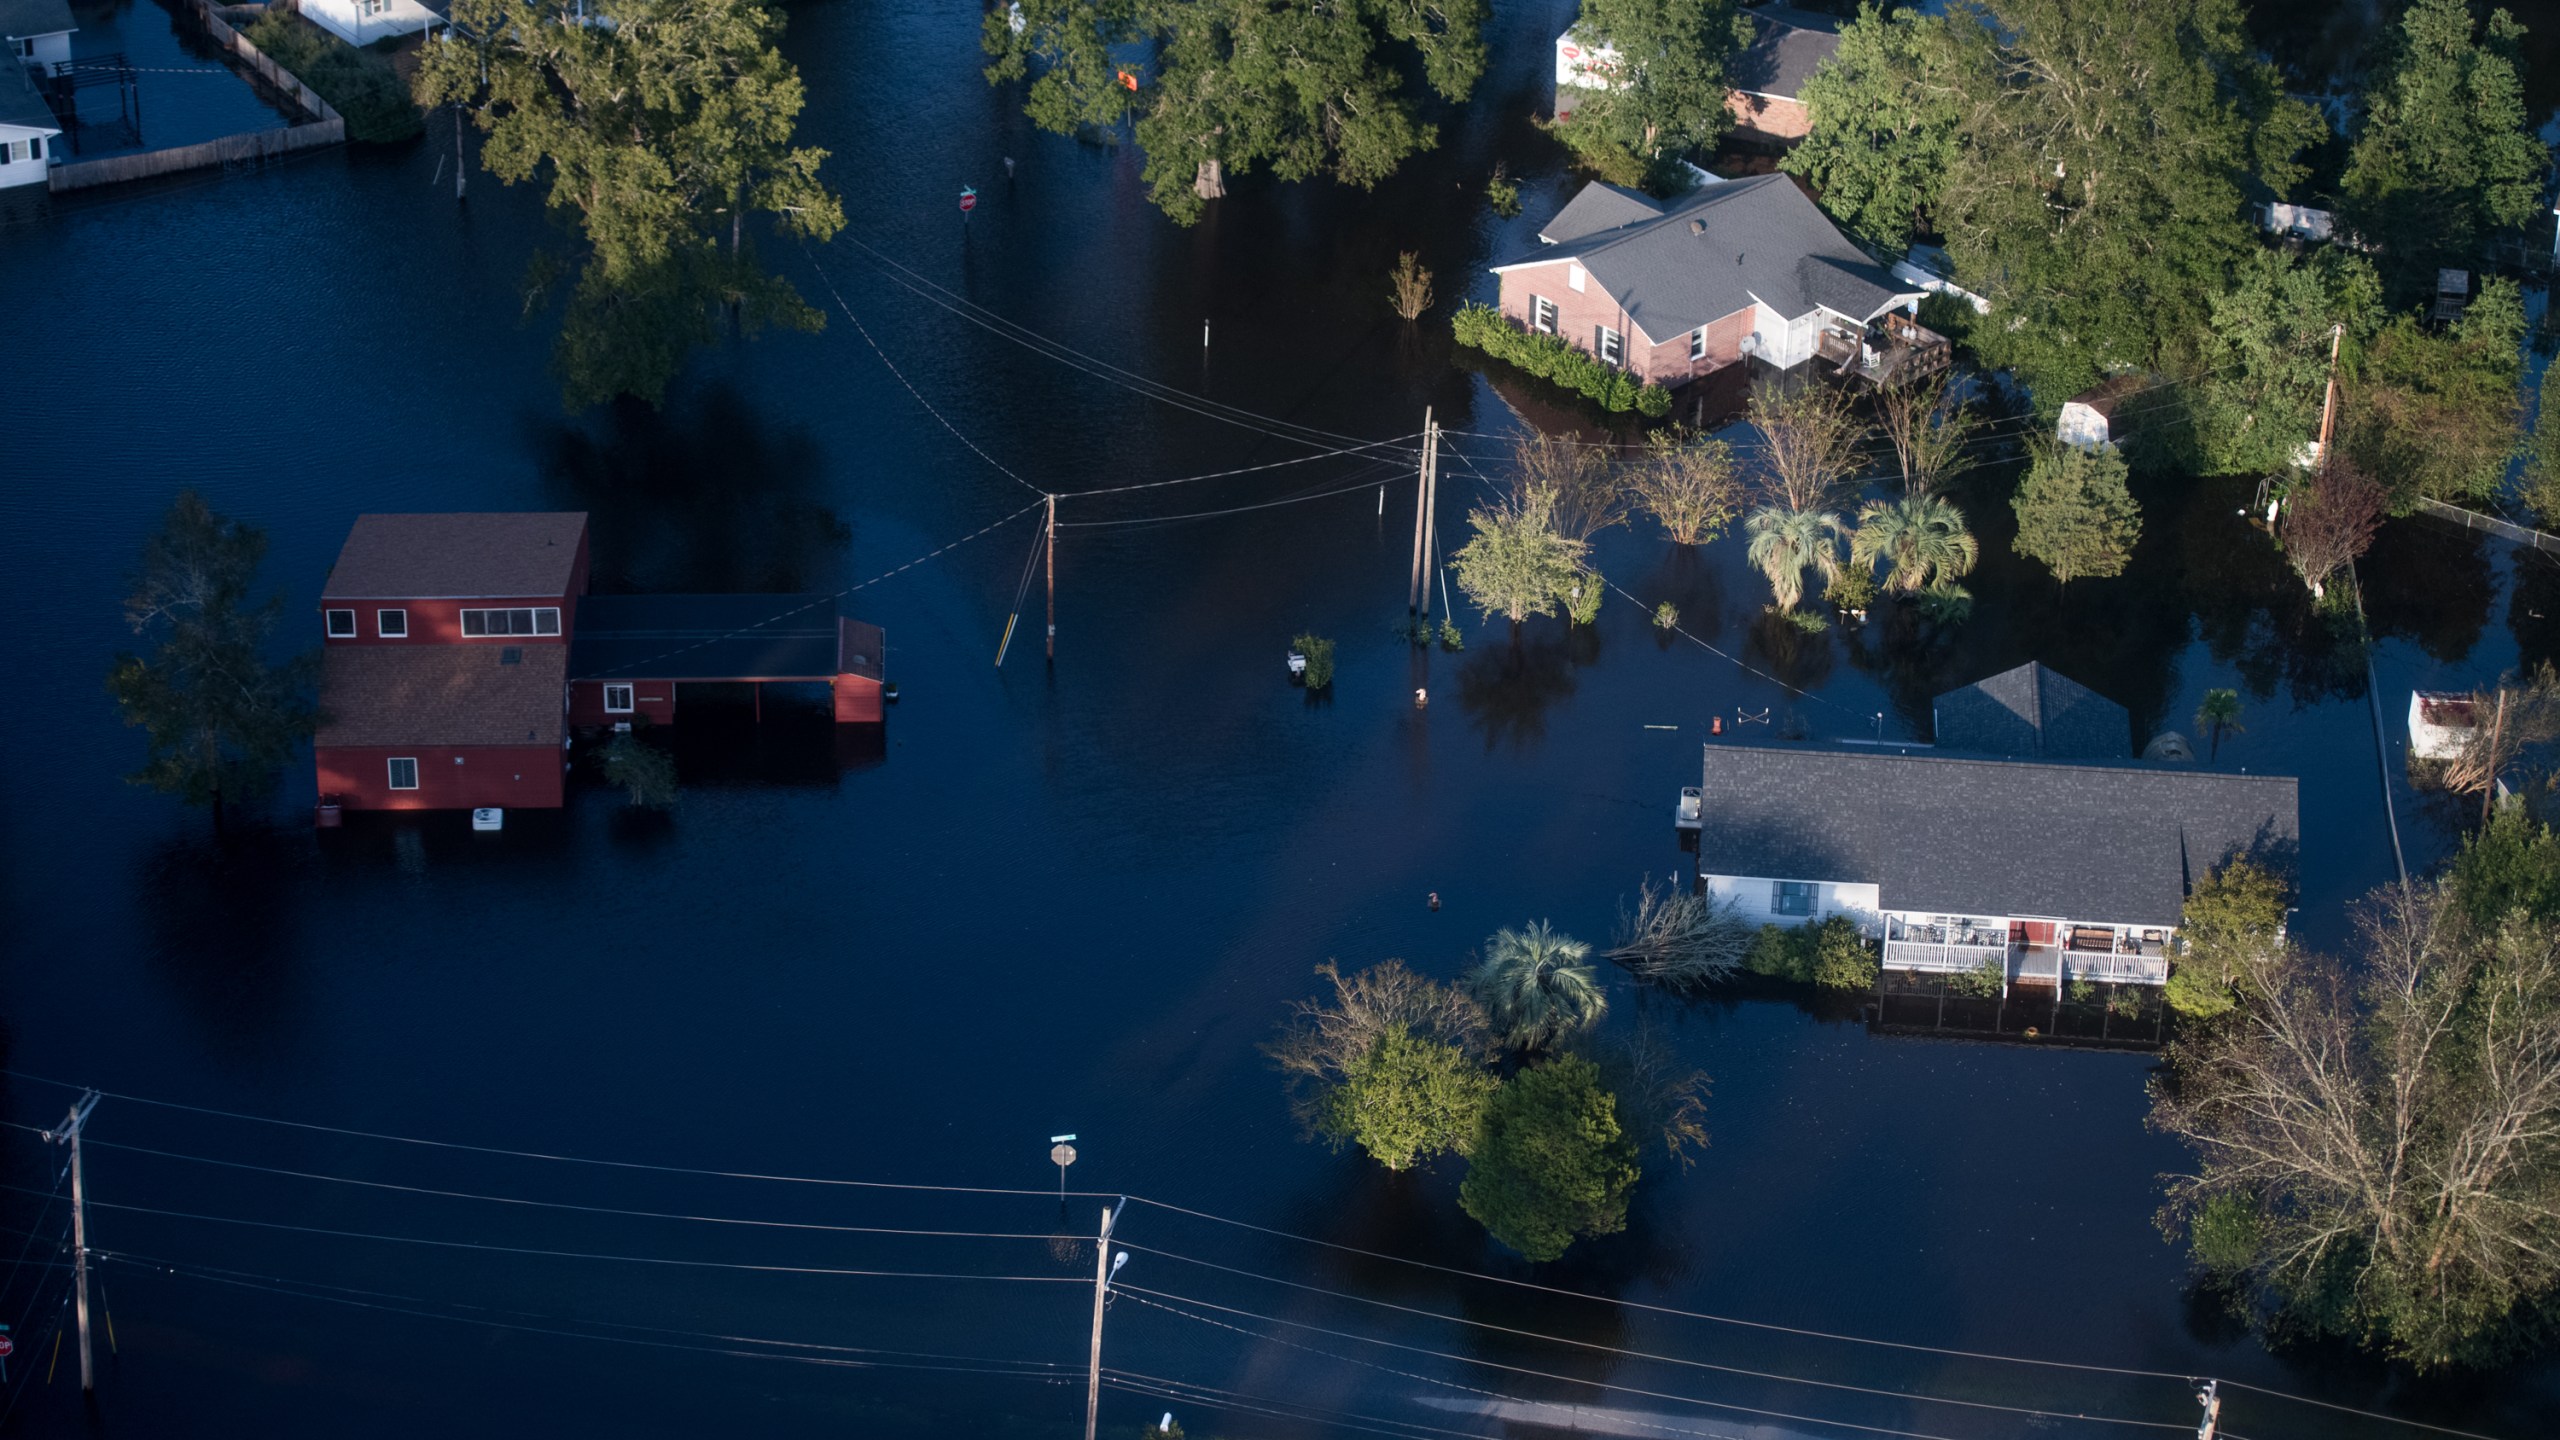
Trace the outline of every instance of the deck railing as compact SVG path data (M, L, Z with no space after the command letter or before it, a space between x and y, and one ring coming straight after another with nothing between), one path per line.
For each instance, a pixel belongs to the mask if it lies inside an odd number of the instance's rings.
M1979 970L1988 960L2006 964L2010 947L2003 945L1970 945L1887 939L1884 943L1883 965L1902 970L1959 973Z

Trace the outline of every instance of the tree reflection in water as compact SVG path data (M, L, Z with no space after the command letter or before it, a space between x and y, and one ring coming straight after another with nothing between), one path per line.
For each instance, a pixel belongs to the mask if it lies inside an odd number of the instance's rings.
M1833 639L1830 629L1808 633L1775 609L1763 609L1752 621L1746 634L1745 659L1787 686L1800 691L1817 691L1827 682L1835 662Z
M2424 518L2410 517L2385 523L2365 559L2357 565L2368 623L2375 638L2406 638L2437 662L2458 663L2470 654L2486 627L2498 588L2485 534L2462 531Z
M200 1027L207 1047L230 1064L252 1066L294 1049L308 1000L297 900L311 850L306 836L243 815L222 838L196 832L144 852L132 893L144 908L151 964L187 1016Z
M1549 709L1574 694L1577 686L1573 668L1594 662L1601 651L1597 627L1568 625L1558 620L1535 619L1503 639L1499 623L1488 627L1496 632L1492 643L1471 652L1458 671L1458 699L1473 725L1483 733L1488 754L1507 742L1520 749L1544 739Z
M2233 667L2251 698L2267 701L2285 688L2297 709L2326 701L2362 698L2366 690L2365 647L2344 587L2333 587L2330 605L2316 604L2267 534L2234 513L2246 494L2224 481L2200 485L2178 521L2184 588L2201 639L2216 662Z
M2519 650L2519 665L2527 670L2544 663L2560 663L2560 557L2520 548L2512 558L2513 578L2507 621Z
M713 385L660 411L627 398L604 410L595 425L544 420L535 425L529 440L549 492L564 506L588 510L594 585L600 591L790 592L806 589L831 573L851 535L841 515L817 498L826 485L821 453L807 428L769 423L730 385Z

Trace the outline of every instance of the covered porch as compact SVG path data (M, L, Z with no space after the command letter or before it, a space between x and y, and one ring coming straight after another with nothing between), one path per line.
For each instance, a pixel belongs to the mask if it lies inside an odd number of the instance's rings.
M1925 327L1899 311L1889 311L1861 327L1831 316L1817 338L1816 354L1836 372L1878 386L1906 383L1943 371L1952 361L1952 346L1947 337Z
M2072 982L2162 985L2167 977L2171 927L2073 921L2046 917L2003 917L1887 912L1884 921L1882 964L1887 969L1926 974L1979 974L1997 965L2004 988L2021 983L2054 986Z

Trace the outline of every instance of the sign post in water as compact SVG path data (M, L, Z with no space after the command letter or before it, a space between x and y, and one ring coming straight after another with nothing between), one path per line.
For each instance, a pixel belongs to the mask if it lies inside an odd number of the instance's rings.
M1058 1166L1060 1173L1060 1198L1063 1205L1067 1168L1075 1162L1078 1154L1071 1142L1078 1138L1073 1133L1052 1137L1051 1161Z

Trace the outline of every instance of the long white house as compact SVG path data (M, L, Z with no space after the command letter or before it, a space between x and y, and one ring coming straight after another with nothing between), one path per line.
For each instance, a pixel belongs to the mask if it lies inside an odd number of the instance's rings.
M2299 843L2296 779L2130 760L2131 721L2122 707L2032 663L1938 698L1936 746L1709 741L1705 749L1698 887L1754 923L1800 925L1843 914L1881 944L1884 967L1951 974L1997 965L2007 985L2085 980L2165 984L2187 891L2230 858L2245 855L2286 870Z
M449 23L450 0L330 0L300 0L299 14L352 45L364 45L399 36L425 33Z

